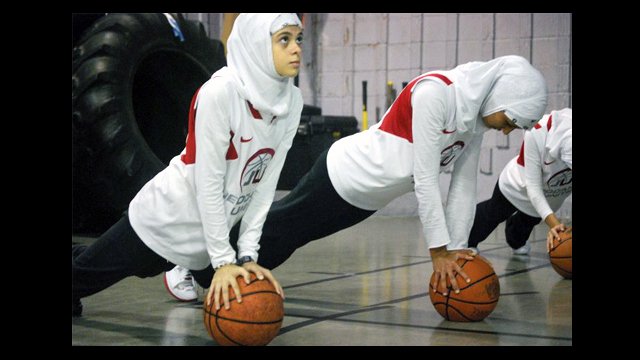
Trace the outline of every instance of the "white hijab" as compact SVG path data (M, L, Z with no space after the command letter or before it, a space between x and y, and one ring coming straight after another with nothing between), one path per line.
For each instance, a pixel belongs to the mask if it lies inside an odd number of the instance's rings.
M572 167L572 108L566 108L561 110L551 112L552 118L552 124L548 134L545 147L549 152L550 157L554 159L561 159L571 167Z
M230 74L241 96L249 101L255 109L267 116L271 115L282 116L287 114L293 101L293 78L283 77L277 73L273 59L272 38L271 40L272 30L276 32L288 25L295 25L302 27L300 20L295 14L263 13L254 14L244 13L237 16L227 42L227 70Z
M462 132L469 131L474 131L479 118L503 110L514 119L519 127L528 129L543 116L547 105L547 90L545 81L541 73L537 70L523 57L512 55L499 57L486 62L471 62L460 65L453 69L442 73L451 78L455 85L456 111L455 117L457 129Z

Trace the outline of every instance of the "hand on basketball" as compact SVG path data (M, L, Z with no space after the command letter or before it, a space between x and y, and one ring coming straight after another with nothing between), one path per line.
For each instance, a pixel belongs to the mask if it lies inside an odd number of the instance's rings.
M256 276L259 280L263 280L266 277L272 284L275 288L276 292L284 299L284 292L281 286L269 270L259 265L255 262L251 261L243 264L242 266L247 270L256 274Z
M220 310L220 296L221 294L224 303L225 309L229 309L229 287L233 288L234 293L237 297L238 304L242 302L242 298L236 278L239 276L243 276L246 284L250 284L250 274L245 268L233 264L229 264L217 269L214 275L207 296L207 306L210 306L213 297L214 304L216 310Z
M562 223L555 226L551 227L547 235L547 252L550 252L554 244L553 243L554 240L560 240L559 233L567 230L567 227L563 224Z
M439 285L433 290L436 291L437 287L443 288L443 294L445 297L448 293L447 278L451 284L453 290L458 294L460 288L455 278L456 274L460 274L468 284L471 280L469 277L457 263L456 259L462 259L473 260L472 251L468 250L462 250L448 251L444 245L442 247L430 249L434 269L435 283Z

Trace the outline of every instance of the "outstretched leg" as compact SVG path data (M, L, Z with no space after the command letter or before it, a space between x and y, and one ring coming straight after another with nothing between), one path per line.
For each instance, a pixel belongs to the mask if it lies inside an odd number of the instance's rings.
M491 198L478 204L476 208L474 222L469 236L468 247L476 247L480 242L484 241L499 224L507 219L518 210L504 196L499 188L498 182L495 187Z
M356 224L371 216L375 211L364 210L353 206L342 199L334 189L328 174L326 160L328 149L319 156L311 170L301 179L293 190L283 198L273 203L270 209L263 227L261 237L258 263L265 268L274 269L285 261L299 248L314 240L320 239ZM204 270L192 271L194 277L200 286L206 287L210 285L214 270L210 266ZM240 224L236 224L230 232L231 245L237 252L237 241L239 236Z
M319 156L311 170L303 177L289 194L280 200L273 203L267 216L260 241L260 264L272 270L288 259L295 250L305 245L311 241L320 239L356 224L371 216L375 211L370 211L357 208L343 200L335 190L329 178L326 161L328 149Z
M129 223L129 219L126 214L120 220L89 246L83 245L72 245L72 299L76 300L96 293L105 289L123 279L130 276L147 277L157 275L174 267L174 265L152 251L141 241Z
M507 218L505 230L506 240L512 249L517 249L525 245L533 229L542 219L538 217L533 217L519 211L518 211L508 219Z

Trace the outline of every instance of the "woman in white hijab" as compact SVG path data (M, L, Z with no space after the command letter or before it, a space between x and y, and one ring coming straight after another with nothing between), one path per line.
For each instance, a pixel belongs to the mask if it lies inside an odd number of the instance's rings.
M301 61L302 24L296 14L241 14L236 20L228 41L228 65L215 73L194 95L189 113L189 129L185 149L171 160L170 165L146 184L131 202L127 214L89 247L77 246L72 248L72 315L80 315L82 308L80 299L98 292L129 276L145 277L158 275L178 265L183 268L198 270L213 267L217 273L203 286L209 288L207 304L214 302L217 310L222 302L229 308L229 286L242 302L236 278L241 275L248 284L251 271L259 278L271 281L280 295L284 297L282 288L270 271L259 265L258 253L262 227L274 195L279 174L298 127L303 104L299 89L293 85L293 78L298 74ZM237 222L241 225L236 253L229 240L229 231ZM184 286L169 289L177 298L184 293Z
M468 237L473 221L476 202L476 181L480 148L484 132L492 128L507 134L515 128L529 129L541 118L547 105L547 91L543 76L520 56L505 56L486 62L473 62L461 65L449 71L432 71L417 77L404 88L379 122L368 130L340 139L318 158L314 166L288 195L272 205L263 228L261 257L263 266L271 269L281 264L298 248L313 240L319 239L351 226L365 219L397 197L408 192L415 191L425 238L433 260L434 271L445 293L447 278L456 292L459 288L455 278L456 272L469 279L455 261L460 257L472 259L472 252L466 249ZM454 165L446 206L443 206L439 185L439 173Z
M476 248L501 223L506 220L505 229L506 240L516 255L527 255L531 249L527 241L534 227L543 219L549 228L547 239L547 251L551 248L553 239L559 239L558 233L567 229L565 224L561 223L555 214L572 191L572 108L566 108L561 110L554 110L542 117L532 130L525 134L520 153L508 163L502 171L491 198L478 204L472 229L469 237L468 246Z

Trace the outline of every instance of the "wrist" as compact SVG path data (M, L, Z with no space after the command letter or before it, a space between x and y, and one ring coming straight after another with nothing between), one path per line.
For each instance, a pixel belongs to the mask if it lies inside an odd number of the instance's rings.
M236 262L236 264L240 266L244 264L244 263L253 262L254 262L253 258L250 256L241 256Z
M445 254L448 252L446 246L447 245L445 245L438 247L429 249L430 251L431 256L436 256L440 255Z
M232 262L224 261L214 267L214 270L218 270L222 268L223 267L230 265L234 265L235 263L235 261Z

